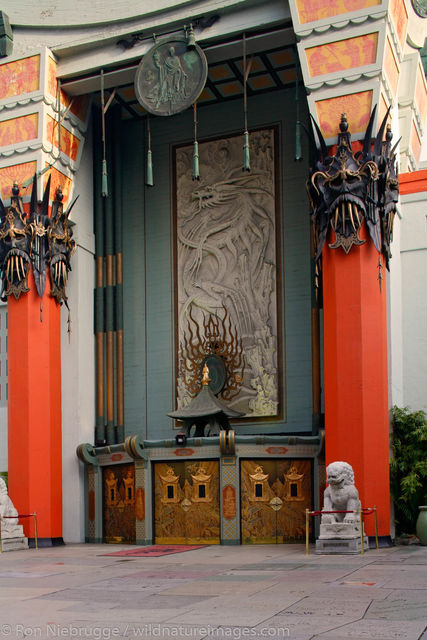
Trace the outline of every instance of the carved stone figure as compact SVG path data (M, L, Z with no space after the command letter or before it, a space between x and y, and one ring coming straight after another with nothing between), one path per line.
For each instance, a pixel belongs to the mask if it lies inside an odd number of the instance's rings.
M23 526L18 524L18 513L13 504L8 494L7 488L4 480L0 477L0 508L1 530L1 535L3 551L18 549L28 548L28 542L23 533Z
M361 548L360 518L359 513L361 506L359 495L354 483L354 473L352 467L347 462L337 461L330 464L326 469L328 486L324 493L324 502L322 512L335 511L351 511L356 513L324 513L321 518L320 535L316 543L316 553L359 553ZM364 535L364 546L368 549L368 539Z
M354 483L354 473L352 467L346 462L337 461L330 464L326 469L328 486L324 493L324 503L322 511L342 510L343 511L360 510L360 504L359 495ZM321 520L321 524L329 524L337 522L353 522L357 520L357 514L350 513L346 514L340 513L334 514L323 514Z

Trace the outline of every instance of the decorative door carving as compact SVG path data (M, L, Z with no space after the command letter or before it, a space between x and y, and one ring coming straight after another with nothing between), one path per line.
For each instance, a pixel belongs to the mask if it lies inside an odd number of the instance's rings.
M217 461L193 461L155 463L154 468L154 517L154 528L155 544L219 544L220 540L219 470L219 465Z
M259 459L255 460L242 460L241 465L241 527L243 544L261 544L291 542L302 542L305 538L305 509L312 507L312 476L310 460L273 459Z
M103 482L104 492L103 515L103 534L104 542L109 543L122 543L131 544L135 543L135 484L134 467L132 463L128 465L112 465L103 469Z

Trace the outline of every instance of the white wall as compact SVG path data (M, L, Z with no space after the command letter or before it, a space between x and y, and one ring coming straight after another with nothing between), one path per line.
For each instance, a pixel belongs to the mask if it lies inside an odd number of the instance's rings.
M92 144L89 128L79 171L75 179L74 194L81 194L71 213L71 218L76 224L73 230L78 249L72 259L72 268L67 289L71 314L71 336L67 332L68 311L63 305L61 313L62 410L63 491L63 537L65 542L84 542L84 511L83 496L84 470L76 455L76 446L83 442L93 442L95 420L94 409L95 405L94 392L95 379L94 366L93 299L94 277L93 194Z
M388 309L388 359L389 381L389 406L397 405L402 407L403 401L403 352L402 329L402 277L401 270L402 266L401 255L401 232L402 222L399 215L395 215L393 234L393 240L391 248L392 253L392 257L390 261L390 273L387 279Z
M421 409L427 412L427 289L426 285L427 263L427 193L407 194L401 198L403 216L401 230L402 293L403 373L403 404L413 410Z

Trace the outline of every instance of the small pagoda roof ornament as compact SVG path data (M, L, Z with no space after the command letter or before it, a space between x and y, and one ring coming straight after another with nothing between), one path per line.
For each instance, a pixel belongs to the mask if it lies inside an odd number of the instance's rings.
M243 417L243 413L230 408L218 398L215 396L210 387L209 369L206 363L203 368L202 387L198 394L193 398L187 406L168 413L168 416L178 420L183 420L188 432L192 425L196 424L196 436L203 435L204 426L209 423L211 427L211 435L215 435L213 431L218 431L222 428L229 429L228 419Z

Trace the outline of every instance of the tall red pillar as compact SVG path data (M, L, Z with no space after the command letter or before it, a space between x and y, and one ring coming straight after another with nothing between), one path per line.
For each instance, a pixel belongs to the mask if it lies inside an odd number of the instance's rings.
M355 480L363 507L377 506L378 516L378 536L390 536L389 441L386 289L385 271L383 266L380 288L378 263L379 255L366 231L365 223L360 237L366 240L365 244L352 247L347 256L342 249L332 249L325 243L323 250L324 342L325 447L327 464L339 460L347 462L354 468ZM370 535L374 535L374 523L371 515L365 518L366 531Z
M49 294L49 281L47 281L41 309L31 269L28 280L30 291L16 300L10 295L8 302L8 446L9 453L8 466L9 494L19 514L37 513L38 541L46 546L62 543L62 455L61 430L61 371L60 348L60 308ZM25 518L22 522L29 537L34 537L33 519Z

